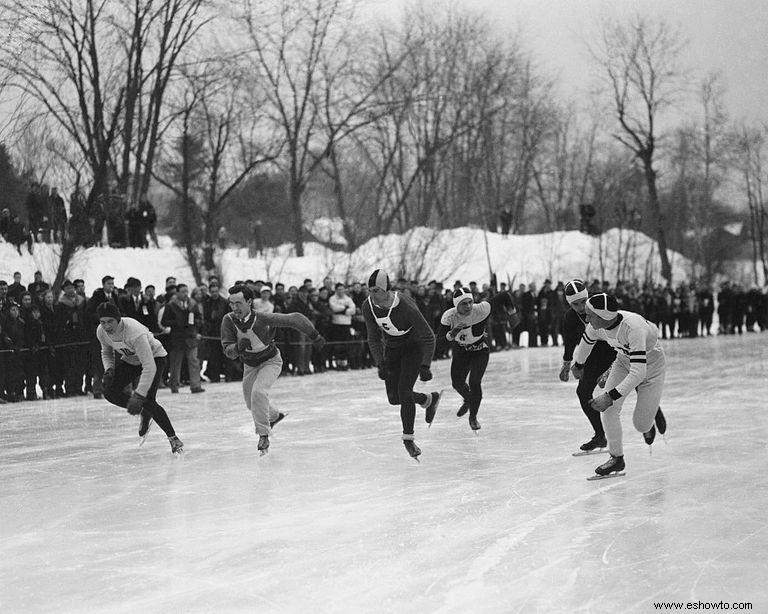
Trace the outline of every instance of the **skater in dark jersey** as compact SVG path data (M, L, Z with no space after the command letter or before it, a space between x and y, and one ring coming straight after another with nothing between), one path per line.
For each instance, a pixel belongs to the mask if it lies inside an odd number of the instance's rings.
M435 337L429 325L411 298L390 289L388 275L378 268L371 275L368 282L369 296L362 306L371 354L378 368L380 379L384 379L389 403L400 407L404 447L416 461L421 452L414 439L415 406L416 402L426 409L426 422L431 425L441 397L440 392L422 393L413 391L417 378L425 382L433 379L430 368L435 346Z
M602 376L609 370L616 356L616 351L604 341L598 341L593 348L584 366L584 372L578 384L576 391L582 410L592 426L594 433L591 439L580 446L581 453L591 453L600 451L608 445L599 412L591 408L590 403L594 390ZM565 285L565 297L571 308L564 315L562 328L564 345L563 362L559 376L562 382L568 381L574 351L580 340L585 329L587 320L585 311L588 294L586 285L582 280L574 279Z

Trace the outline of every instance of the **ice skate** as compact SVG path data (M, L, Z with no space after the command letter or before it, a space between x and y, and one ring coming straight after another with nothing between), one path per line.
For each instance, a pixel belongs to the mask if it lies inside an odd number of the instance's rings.
M270 421L270 428L272 428L286 417L287 413L279 412L277 417L272 421Z
M172 436L168 438L171 448L172 454L183 454L183 442L176 436Z
M138 432L140 439L139 446L141 447L145 443L148 432L151 430L151 426L154 420L149 416L143 413L140 416L140 424Z
M438 392L431 392L430 395L431 399L429 404L426 408L425 419L430 428L433 421L441 399L443 394L443 389Z
M476 417L471 416L469 419L469 425L472 430L476 432L477 431L481 429L480 423L478 421Z
M607 441L604 435L602 436L595 435L591 440L581 445L578 452L573 453L573 456L577 457L603 453L607 445Z
M457 417L462 417L467 413L469 409L469 405L468 401L464 400L457 412Z
M611 455L608 461L596 468L595 471L596 475L587 478L588 481L592 481L616 477L624 476L625 463L623 457L624 456L615 456Z
M267 435L260 435L258 444L257 448L260 453L260 456L263 456L268 453L268 451L270 444L269 439Z
M667 428L667 424L666 419L662 411L660 406L659 406L656 413L655 418L655 424L658 431L662 436L666 433Z
M643 436L646 443L649 446L654 442L656 434L656 430L655 426L651 426L651 429L647 432L643 433Z
M421 453L420 449L415 443L413 439L404 439L403 444L409 454L412 458L418 462L420 462L418 457Z

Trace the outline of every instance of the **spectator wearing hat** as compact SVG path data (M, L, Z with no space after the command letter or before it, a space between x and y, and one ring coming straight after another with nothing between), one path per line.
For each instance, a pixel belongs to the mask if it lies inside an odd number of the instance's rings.
M605 386L606 392L592 399L590 404L593 409L601 413L611 459L594 469L597 478L610 477L622 473L625 467L620 413L626 397L634 390L638 394L633 414L633 425L642 434L649 447L654 441L657 427L661 434L666 433L667 423L659 405L662 393L666 370L665 354L659 342L658 328L639 314L619 309L615 298L602 292L589 298L586 303L586 328L581 340L574 353L573 373L579 379L583 376L587 359L598 340L604 341L617 350L617 356L613 363Z
M22 278L21 273L17 271L13 273L13 283L8 286L7 291L7 295L10 300L17 303L20 303L20 295L28 290L25 285L20 282Z
M95 290L87 302L85 307L86 329L87 338L90 343L89 362L89 375L92 380L92 391L95 399L103 399L103 386L102 379L104 372L101 356L101 345L96 337L96 330L99 325L99 318L96 312L97 307L104 302L110 302L118 306L118 295L114 288L114 277L106 274L102 279L102 287Z
M38 398L36 389L38 381L44 398L48 398L48 391L49 387L46 339L39 305L31 304L28 315L24 321L24 349L23 359L26 387L26 400L34 400Z

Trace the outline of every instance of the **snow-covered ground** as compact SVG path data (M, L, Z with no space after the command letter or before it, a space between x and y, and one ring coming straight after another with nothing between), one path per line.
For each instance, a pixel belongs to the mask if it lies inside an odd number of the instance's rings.
M281 378L273 390L274 403L291 414L275 430L269 455L260 458L238 384L207 385L206 394L159 394L188 450L182 458L174 458L157 426L139 449L136 419L100 400L67 399L0 406L0 612L201 612L443 612L644 613L661 602L752 603L752 612L768 612L768 532L765 525L768 479L764 470L768 432L764 400L768 394L768 355L764 334L745 335L665 341L669 364L662 404L670 424L666 442L658 438L652 454L631 425L632 396L624 409L626 477L594 482L585 481L605 456L575 458L570 455L591 434L575 398L575 383L559 383L560 347L493 353L485 382L478 437L455 414L459 397L449 389L431 430L419 414L415 436L423 452L419 465L402 448L398 411L386 404L383 388L374 370ZM436 362L430 388L449 387L449 362Z
M263 257L251 258L246 248L230 248L216 253L224 284L229 285L237 280L254 279L300 285L306 277L318 284L325 276L344 281L365 280L375 268L384 268L393 276L401 271L406 277L424 282L433 279L451 285L458 278L465 284L475 280L481 285L489 280L491 270L496 272L499 282L528 283L535 281L540 285L545 279L566 280L575 277L610 279L645 279L647 275L659 280L659 260L656 245L647 236L630 231L612 230L597 238L573 231L536 235L503 235L470 228L436 231L418 227L405 235L388 235L372 239L351 254L329 250L316 243L307 243L303 258L295 257L292 245L268 249ZM174 247L169 237L161 237L161 249L126 249L92 248L78 252L69 269L69 279L83 278L89 291L99 287L103 276L109 274L115 277L116 284L122 286L130 275L139 278L143 282L163 289L166 276L176 276L178 281L193 282L193 276L182 251ZM38 243L32 256L22 246L22 257L8 243L0 243L0 278L10 282L14 271L20 271L24 280L32 281L34 271L41 270L46 280L54 279L58 262L57 247ZM690 263L677 253L670 252L674 280L689 278Z

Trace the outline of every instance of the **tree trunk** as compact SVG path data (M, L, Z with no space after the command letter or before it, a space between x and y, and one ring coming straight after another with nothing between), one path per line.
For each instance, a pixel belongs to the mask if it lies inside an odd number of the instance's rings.
M672 280L672 275L671 266L668 258L665 225L664 219L662 215L656 183L656 173L652 166L651 159L641 158L643 165L649 196L649 209L656 223L657 241L661 263L661 276L670 284Z
M291 206L294 237L294 241L296 252L296 256L300 257L304 257L303 228L303 222L301 201L304 188L300 181L290 180L289 187L289 201Z

